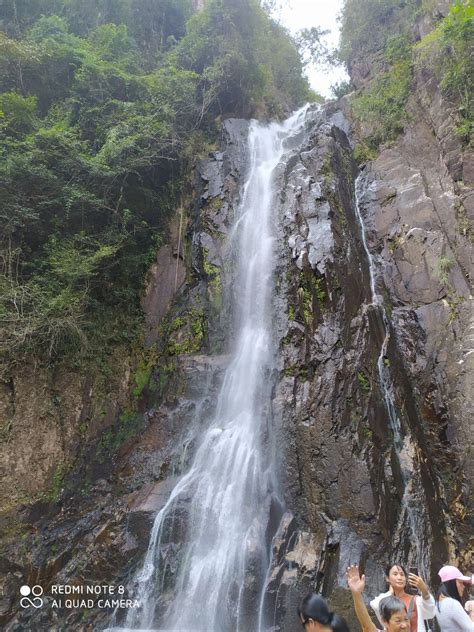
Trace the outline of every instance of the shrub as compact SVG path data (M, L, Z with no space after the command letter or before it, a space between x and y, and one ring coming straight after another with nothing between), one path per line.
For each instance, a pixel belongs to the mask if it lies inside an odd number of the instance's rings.
M472 52L472 43L474 39L474 8L469 0L458 0L451 5L448 15L440 21L436 28L421 41L416 47L417 63L420 67L428 66L434 69L444 95L451 103L455 112L456 127L458 135L464 144L468 144L472 138L473 127L474 59Z

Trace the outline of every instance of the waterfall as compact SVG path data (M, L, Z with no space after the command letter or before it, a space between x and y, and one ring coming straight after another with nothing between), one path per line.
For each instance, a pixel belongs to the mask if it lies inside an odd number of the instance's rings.
M396 409L394 390L389 368L386 364L386 356L391 333L389 317L382 297L377 291L377 266L376 261L368 246L364 220L360 208L363 180L363 173L356 178L355 189L355 213L360 227L363 246L368 262L371 292L371 305L380 315L384 330L384 338L380 350L377 362L377 368L380 387L393 437L393 443L399 464L404 489L402 501L402 511L399 515L398 523L395 533L400 529L406 516L408 525L412 538L412 544L415 550L414 559L415 565L422 567L425 578L429 576L429 569L425 563L424 547L423 542L426 538L420 538L419 529L420 520L419 509L414 501L413 492L415 466L413 450L409 435L403 439L400 420ZM419 488L424 488L418 480Z
M377 271L374 257L370 251L368 246L364 221L361 213L360 206L361 180L362 173L357 178L355 185L355 211L358 222L360 226L363 246L367 257L369 271L371 294L371 306L379 310L384 327L385 335L380 351L377 363L377 367L382 394L387 411L390 424L397 453L401 453L403 446L400 421L397 414L394 397L393 388L390 379L388 378L384 360L385 360L388 345L390 338L390 325L388 316L382 296L377 293L376 276Z
M155 519L143 565L134 580L134 597L143 604L139 611L130 610L123 628L108 628L119 630L153 629L158 620L168 630L193 630L205 632L248 632L258 628L258 612L262 589L269 562L269 538L268 529L270 506L277 496L271 441L271 421L272 373L275 366L272 302L274 261L276 191L274 185L275 173L305 122L306 106L281 124L273 123L266 126L253 121L249 128L248 146L250 166L229 240L229 250L235 263L233 350L218 398L216 412L203 434L189 470L176 485L167 502ZM160 549L173 523L177 509L185 514L186 533L171 603L163 613L156 614L156 603L162 589L164 571Z

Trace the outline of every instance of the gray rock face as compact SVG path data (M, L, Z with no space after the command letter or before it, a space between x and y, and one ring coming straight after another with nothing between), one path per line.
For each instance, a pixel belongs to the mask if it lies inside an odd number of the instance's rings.
M417 564L431 581L440 565L466 549L469 479L466 446L473 433L472 374L474 330L469 283L471 273L468 242L455 215L456 204L471 198L455 184L443 158L444 149L423 121L415 121L404 137L364 169L359 205L369 249L376 269L376 287L385 308L375 305L370 290L369 263L357 217L354 184L358 171L352 157L349 121L329 105L311 119L302 149L295 151L278 177L281 194L275 211L279 224L275 298L275 334L280 343L279 372L272 404L277 441L280 484L285 498L285 510L278 509L263 608L269 628L285 632L295 628L295 607L307 590L321 590L341 613L354 620L343 575L348 564L359 563L365 568L369 595L384 589L382 566L391 558ZM246 167L245 142L249 123L232 119L224 122L222 147L199 165L195 205L188 236L191 247L191 281L183 282L166 317L176 324L170 335L183 345L182 315L201 310L208 325L202 348L173 356L172 370L165 363L155 369L157 381L166 385L145 403L142 434L124 445L118 460L81 495L63 496L61 507L42 518L27 517L33 533L27 536L27 557L11 544L0 566L5 586L0 621L8 631L31 630L96 629L110 614L105 612L86 623L81 612L19 612L17 600L19 586L26 583L102 582L127 585L146 547L153 517L167 499L176 478L187 467L203 420L210 416L224 363L223 330L233 331L229 312L221 308L223 296L232 297L231 275L222 263L227 237ZM166 561L165 585L174 577L185 530L187 507L184 501L159 553ZM385 393L389 387L400 425L396 433L388 414ZM171 596L164 592L162 607Z
M439 468L449 544L449 554L453 560L455 550L461 553L466 543L463 534L467 528L466 517L472 509L466 503L465 489L473 482L472 459L468 457L472 444L473 375L472 354L472 243L466 230L466 211L463 205L468 189L452 180L455 175L439 131L434 135L423 111L417 111L402 137L392 148L384 150L370 167L371 195L366 204L367 220L373 228L371 245L379 254L384 283L392 302L392 320L400 349L414 385L427 441L426 452ZM455 463L461 476L454 486L448 469ZM388 187L392 192L388 199L384 192ZM461 160L460 151L455 154Z
M182 255L175 250L172 245L167 244L161 247L157 252L156 261L152 266L149 272L148 282L142 303L146 318L148 328L147 341L150 344L156 343L159 337L159 326L162 319L166 313L176 293L182 285L185 279L186 270Z
M472 345L469 248L452 212L459 198L448 171L442 168L440 147L421 121L394 148L388 149L365 172L360 203L368 243L377 271L377 290L383 298L389 322L387 330L378 308L371 305L368 264L354 210L354 169L344 125L331 126L335 118L330 111L317 122L305 147L286 173L281 211L285 235L280 245L280 261L287 261L280 303L286 314L281 346L282 378L276 389L275 410L285 456L281 474L297 527L282 524L288 548L296 539L295 533L311 535L311 550L316 562L312 575L292 567L288 576L288 560L278 555L268 583L271 594L278 576L290 601L307 586L325 591L344 610L348 605L343 573L348 562L366 564L370 594L383 589L382 565L389 559L414 560L428 578L434 580L437 568L466 544L466 490L469 473L465 448L472 417L472 386L466 387L472 377L469 349ZM401 446L396 448L396 437L390 424L377 365L384 338L388 334L388 343L383 361L385 378L389 381L400 426ZM450 471L455 461L462 474L454 489ZM281 604L283 622L286 606Z

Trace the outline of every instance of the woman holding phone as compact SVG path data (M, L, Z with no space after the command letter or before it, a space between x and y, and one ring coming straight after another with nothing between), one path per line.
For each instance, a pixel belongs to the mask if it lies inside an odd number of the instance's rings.
M405 605L410 623L410 632L425 632L425 626L424 621L434 618L436 609L434 597L431 595L425 582L418 574L412 573L407 574L403 566L397 563L392 563L387 566L385 579L389 585L389 590L379 595L372 600L370 604L380 622L383 623L379 607L380 602L382 599L391 595L397 597ZM413 588L419 591L421 595L411 595L406 592L407 583Z
M346 575L349 588L352 594L355 612L363 632L381 632L376 626L371 619L362 596L365 586L365 575L360 576L358 565L353 565L347 568ZM385 632L408 632L410 625L406 608L404 604L397 598L392 595L381 600L379 606Z

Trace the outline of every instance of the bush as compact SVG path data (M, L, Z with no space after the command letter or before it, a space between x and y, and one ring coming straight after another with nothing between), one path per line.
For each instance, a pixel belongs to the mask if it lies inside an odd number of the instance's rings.
M417 63L421 68L427 65L435 71L444 95L451 103L455 112L456 126L458 134L465 145L471 141L473 129L474 59L472 52L472 43L474 39L474 8L468 0L458 0L451 5L448 15L440 21L436 28L421 41L416 47Z
M106 355L106 347L137 333L140 321L140 299L146 270L182 196L182 189L196 156L196 138L201 151L217 137L217 115L281 114L303 103L310 93L293 40L262 9L258 0L209 0L203 10L193 14L191 0L83 0L33 0L5 5L0 36L0 222L0 326L5 360L14 361L26 352L50 362L59 357L87 353L87 341ZM202 341L204 325L197 319L190 328L195 346Z
M393 141L403 129L405 117L405 106L410 90L412 79L412 63L410 59L395 62L388 71L375 78L367 91L354 99L353 106L355 115L370 126L370 132L367 141L369 147L376 149L382 142Z
M365 55L385 51L387 41L395 35L406 32L410 29L419 4L416 0L345 0L342 12L339 58L349 66L352 59L361 58Z
M353 90L352 85L350 80L345 80L331 86L331 91L335 99L339 99L348 94Z

